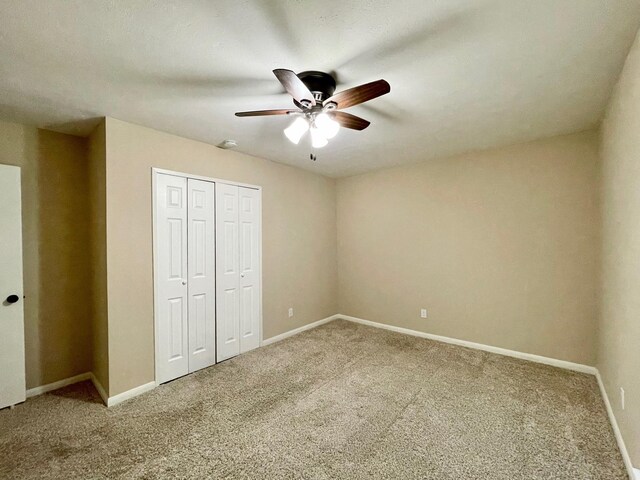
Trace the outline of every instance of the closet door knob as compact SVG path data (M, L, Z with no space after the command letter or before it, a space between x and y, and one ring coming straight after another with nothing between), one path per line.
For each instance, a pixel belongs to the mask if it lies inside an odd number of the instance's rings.
M187 282L183 280L182 283L182 285L186 285L187 283Z
M246 274L242 273L240 274L241 278L244 278L245 275Z

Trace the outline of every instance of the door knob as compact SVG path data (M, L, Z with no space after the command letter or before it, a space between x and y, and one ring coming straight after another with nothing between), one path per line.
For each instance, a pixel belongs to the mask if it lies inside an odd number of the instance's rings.
M186 285L188 283L186 281L182 281L182 285Z
M241 278L244 278L245 274L243 273L241 273L240 277L241 275Z
M19 296L14 294L7 296L6 301L7 303L11 304L15 303L19 301Z

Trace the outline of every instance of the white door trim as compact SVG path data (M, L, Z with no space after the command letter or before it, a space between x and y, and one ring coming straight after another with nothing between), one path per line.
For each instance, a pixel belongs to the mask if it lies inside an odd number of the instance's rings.
M262 254L263 250L262 245L262 186L193 174L154 167L151 168L152 186L152 210L151 210L152 222L153 271L152 269L154 291L153 309L154 323L154 383L158 380L157 363L155 357L156 352L157 338L157 316L156 318L158 296L157 295L157 284L156 273L158 269L158 265L157 250L158 252L157 238L155 234L156 222L155 214L156 208L156 180L158 174L165 174L224 184L234 185L239 187L250 188L260 191L259 239L259 259L260 271L259 275L260 287L259 297L260 323L260 347L264 342L263 337L264 333L263 324L263 267Z
M152 264L153 294L153 310L154 332L154 382L157 382L159 378L157 354L159 329L157 324L158 322L157 316L158 308L158 281L157 277L158 267L158 239L156 234L157 222L156 218L157 200L156 190L157 186L157 174L163 172L157 172L152 168L152 186L151 190L152 204L151 214L152 220L152 255L153 259ZM108 395L95 376L92 379L105 403L107 405Z
M250 188L258 190L262 190L261 186L233 181L217 178L204 176L169 170L152 167L153 174L159 173L183 177L193 179L200 180L217 183L222 183L236 186L241 187Z

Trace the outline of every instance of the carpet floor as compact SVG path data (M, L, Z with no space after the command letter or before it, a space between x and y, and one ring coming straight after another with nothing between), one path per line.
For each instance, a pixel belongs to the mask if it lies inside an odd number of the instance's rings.
M14 409L0 411L0 479L39 479L274 478L327 479L331 478L446 479L627 479L595 377L338 320L182 378L115 407L106 409L89 381L30 399Z

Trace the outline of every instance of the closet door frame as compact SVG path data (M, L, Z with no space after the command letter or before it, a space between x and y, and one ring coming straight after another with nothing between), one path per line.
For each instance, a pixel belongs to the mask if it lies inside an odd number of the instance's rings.
M263 346L263 281L262 242L262 187L257 185L243 183L212 177L203 176L160 168L152 167L151 171L152 183L152 225L153 273L154 298L153 305L154 329L154 368L155 380L157 384L159 378L157 369L158 365L155 357L157 353L158 341L158 320L157 315L159 298L157 294L158 290L158 280L156 274L158 270L158 240L156 234L156 182L158 174L163 174L210 182L217 184L221 183L258 190L260 197L258 252L258 259L260 271L259 276L260 287L259 292L259 303L260 331L259 336L260 340L259 347ZM216 235L214 230L214 240Z

